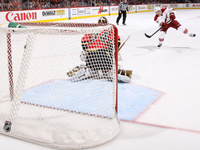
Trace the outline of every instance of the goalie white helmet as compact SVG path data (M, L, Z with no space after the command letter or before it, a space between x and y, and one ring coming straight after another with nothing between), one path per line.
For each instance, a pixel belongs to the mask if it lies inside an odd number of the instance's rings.
M161 9L159 6L158 7L157 5L154 9L154 11L155 13L162 10Z

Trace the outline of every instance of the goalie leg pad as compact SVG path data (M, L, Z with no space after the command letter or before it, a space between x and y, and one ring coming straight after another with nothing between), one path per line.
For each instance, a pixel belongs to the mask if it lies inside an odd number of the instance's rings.
M119 82L128 83L131 81L132 74L132 70L130 70L118 69L118 80Z
M74 82L82 80L83 77L84 79L87 73L86 71L86 67L83 65L79 65L81 66L77 66L71 70L67 72L67 76L69 77L70 81L73 81Z
M81 61L86 62L86 58L87 52L86 51L82 51L80 55L80 57Z
M97 77L97 73L96 71L92 71L89 67L88 69L85 65L79 65L81 66L77 66L68 72L67 71L67 75L70 81L72 82L76 82L89 79L93 79L97 78L96 75Z

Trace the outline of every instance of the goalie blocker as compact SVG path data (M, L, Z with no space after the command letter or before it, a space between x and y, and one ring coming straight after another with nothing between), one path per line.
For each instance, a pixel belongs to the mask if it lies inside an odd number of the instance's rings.
M112 68L112 51L113 47L112 43L108 42L113 38L111 34L112 31L109 31L105 30L100 33L91 34L87 34L83 37L81 41L83 50L80 55L81 62L82 61L86 63L79 66L74 67L74 68L67 72L67 76L69 77L70 81L79 81L93 78L94 79L105 79L111 81L112 81L112 73L113 75ZM120 82L127 83L131 81L132 74L132 70L126 70L121 67L123 66L118 66L118 81ZM107 24L108 22L107 18L105 17L100 17L98 21L99 24ZM118 48L120 47L121 41L119 35L118 38Z

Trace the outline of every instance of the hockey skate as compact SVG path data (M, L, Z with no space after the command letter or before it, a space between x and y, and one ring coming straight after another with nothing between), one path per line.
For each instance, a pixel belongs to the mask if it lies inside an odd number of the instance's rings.
M163 45L160 43L159 42L158 47L161 47Z
M127 83L131 81L132 74L132 70L130 70L118 69L118 82Z
M190 33L189 36L191 37L195 37L196 35L197 34Z

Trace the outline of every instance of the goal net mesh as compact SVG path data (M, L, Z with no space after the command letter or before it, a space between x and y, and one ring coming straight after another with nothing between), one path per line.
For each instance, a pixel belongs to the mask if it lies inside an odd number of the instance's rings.
M26 28L16 28L0 27L0 78L0 120L2 127L5 121L12 122L11 131L7 133L12 136L52 147L57 146L63 148L80 148L80 145L87 147L95 146L105 142L116 136L119 131L119 122L116 114L117 94L117 79L116 68L117 64L116 37L116 30L113 25L107 24L85 24L63 23L20 23ZM2 128L0 132L4 134L6 133Z

